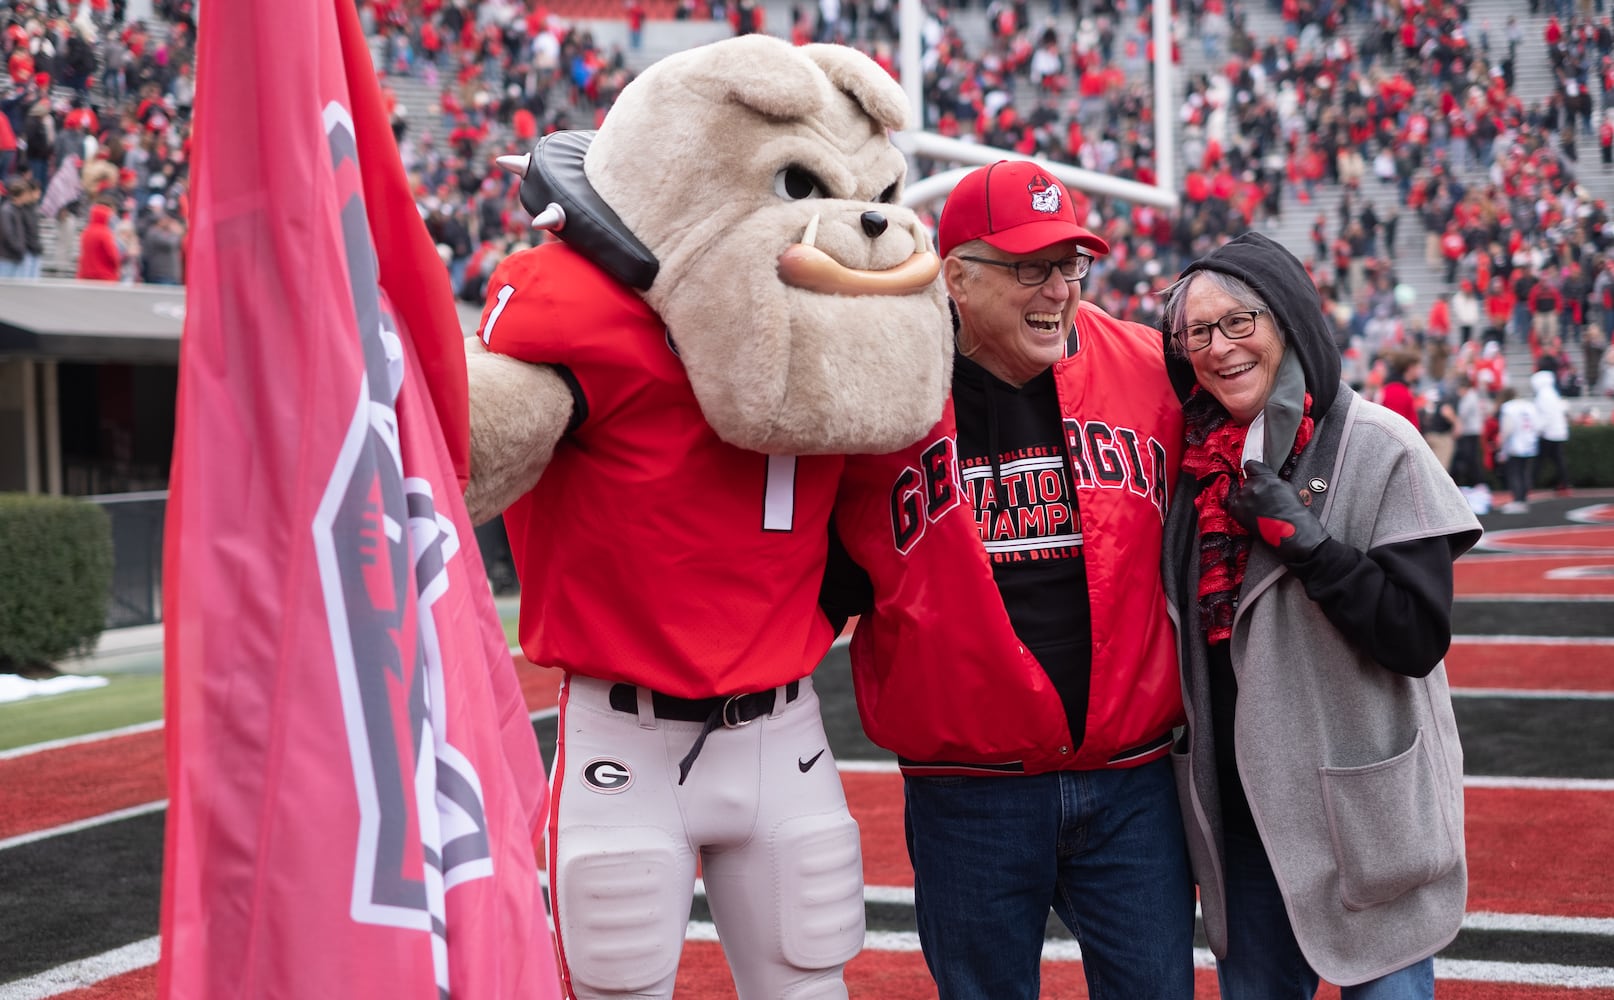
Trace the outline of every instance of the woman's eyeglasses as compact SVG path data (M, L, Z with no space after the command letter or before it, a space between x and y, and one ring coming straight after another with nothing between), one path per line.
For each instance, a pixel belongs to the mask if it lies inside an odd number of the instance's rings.
M1196 352L1209 346L1213 338L1213 331L1219 329L1227 340L1238 340L1246 338L1254 332L1257 317L1268 310L1262 309L1232 311L1211 323L1199 323L1182 328L1176 337L1187 351Z
M1038 286L1047 281L1050 275L1056 268L1067 283L1082 279L1088 274L1093 258L1085 253L1073 256L1055 261L1038 259L1015 261L1003 261L977 256L959 255L960 259L1013 270L1019 283L1028 286Z

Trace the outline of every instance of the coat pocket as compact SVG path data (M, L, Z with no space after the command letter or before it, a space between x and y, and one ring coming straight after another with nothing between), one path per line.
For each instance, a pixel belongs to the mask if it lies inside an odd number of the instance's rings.
M1457 866L1462 854L1461 831L1454 828L1421 727L1409 750L1376 764L1349 768L1319 767L1332 848L1339 871L1341 900L1348 909L1361 910L1390 901L1415 888L1436 881Z

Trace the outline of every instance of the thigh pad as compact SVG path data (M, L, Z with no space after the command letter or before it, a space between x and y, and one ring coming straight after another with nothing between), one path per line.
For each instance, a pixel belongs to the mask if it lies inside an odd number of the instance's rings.
M855 820L844 812L790 818L775 830L780 898L795 902L781 910L782 949L786 960L801 968L826 968L846 963L861 950L866 926L859 831Z
M555 915L569 972L574 983L602 992L633 992L649 990L665 978L669 990L678 965L690 908L694 872L692 855L664 829L645 826L578 826L565 828L556 844Z

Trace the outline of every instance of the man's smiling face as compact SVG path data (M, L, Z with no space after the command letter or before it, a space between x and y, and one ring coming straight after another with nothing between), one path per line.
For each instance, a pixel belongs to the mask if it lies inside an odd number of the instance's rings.
M944 266L949 292L958 306L964 327L960 343L967 356L1004 381L1021 386L1063 358L1066 343L1081 296L1081 281L1067 281L1055 267L1044 282L1033 286L1020 284L1012 269L949 257ZM1006 263L1024 260L1058 261L1088 252L1074 240L1065 240L1025 254L1014 255L987 246L977 255Z

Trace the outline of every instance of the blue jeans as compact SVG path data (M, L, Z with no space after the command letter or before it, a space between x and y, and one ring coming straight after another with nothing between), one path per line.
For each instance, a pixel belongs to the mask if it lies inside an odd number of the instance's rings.
M907 777L905 784L907 846L915 874L915 904L921 947L942 1000L1035 1000L1039 995L1041 954L1050 907L1074 934L1080 946L1091 1000L1150 997L1154 1000L1193 1000L1194 893L1170 763L1164 759L1135 768L999 777Z
M1228 958L1218 962L1218 978L1222 1000L1312 1000L1319 988L1319 976L1309 965L1296 942L1276 879L1259 838L1241 831L1224 832L1228 935ZM1431 1000L1434 996L1434 959L1428 958L1385 976L1359 985L1340 988L1342 1000Z

